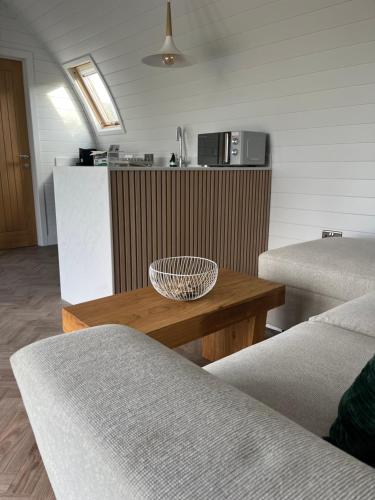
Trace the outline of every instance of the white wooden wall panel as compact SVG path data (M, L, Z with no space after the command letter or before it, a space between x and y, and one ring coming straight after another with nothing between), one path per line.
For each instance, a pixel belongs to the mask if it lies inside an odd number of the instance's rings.
M176 71L150 68L141 64L140 59L161 45L164 26L164 0L22 0L12 0L13 7L20 10L60 64L90 52L98 64L111 89L126 124L127 133L98 137L103 148L111 143L118 143L129 152L154 152L159 162L165 162L170 152L177 149L175 127L183 124L189 159L194 163L196 158L197 133L233 129L250 129L266 131L271 134L273 171L270 248L320 237L322 228L342 229L347 236L375 236L375 0L200 0L173 0L174 25L177 45L196 58L196 65ZM41 57L36 66L43 77L43 91L39 94L41 138L44 143L42 159L45 164L53 158L52 143L61 143L55 149L59 154L64 143L71 140L64 126L50 114L46 90L56 77L54 66L48 58ZM23 33L24 38L35 44L28 33Z
M36 110L36 121L33 125L35 133L38 139L39 150L37 155L36 176L38 191L37 209L41 214L43 225L42 230L43 234L39 235L39 242L43 244L56 244L56 225L52 178L52 170L57 156L77 157L79 146L88 147L92 145L94 140L73 94L60 67L53 59L35 35L25 24L24 20L15 15L13 11L2 9L0 13L0 57L5 57L5 49L17 49L31 53L33 58L34 75L34 83L32 88L28 89ZM30 1L21 3L29 5Z

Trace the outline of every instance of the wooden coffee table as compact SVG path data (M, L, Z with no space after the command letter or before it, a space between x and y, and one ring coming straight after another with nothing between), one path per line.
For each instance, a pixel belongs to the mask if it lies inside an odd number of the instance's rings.
M227 270L220 270L217 284L208 295L196 301L186 302L172 301L161 296L151 287L131 291L63 308L63 330L67 333L86 328L106 324L120 324L129 326L149 336L171 348L177 347L194 340L201 338L203 343L202 356L212 362L264 339L267 311L283 304L285 297L285 287L279 284Z

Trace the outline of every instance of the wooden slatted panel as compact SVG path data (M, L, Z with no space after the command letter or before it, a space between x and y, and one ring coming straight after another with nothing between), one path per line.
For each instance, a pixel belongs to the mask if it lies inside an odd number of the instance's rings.
M120 246L119 243L119 233L118 229L119 225L119 216L120 208L118 198L118 194L116 186L117 180L117 176L113 175L110 179L111 185L111 192L113 197L112 202L114 207L115 205L118 209L112 212L113 240L113 252L114 268L119 269L120 262L119 257L120 252L119 251ZM116 272L114 277L115 289L121 289L120 280L120 272Z
M154 259L178 255L197 255L215 260L220 266L252 275L256 275L258 255L267 249L271 182L271 171L172 171L123 171L111 172L115 282L116 292L127 291L145 286L148 282L148 266Z

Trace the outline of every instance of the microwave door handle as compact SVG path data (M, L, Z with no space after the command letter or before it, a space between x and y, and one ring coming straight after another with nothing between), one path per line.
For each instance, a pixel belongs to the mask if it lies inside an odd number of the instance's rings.
M228 132L224 133L224 145L225 143L224 150L224 162L225 164L229 164L230 162L230 149L229 151L230 143L230 134L231 133Z

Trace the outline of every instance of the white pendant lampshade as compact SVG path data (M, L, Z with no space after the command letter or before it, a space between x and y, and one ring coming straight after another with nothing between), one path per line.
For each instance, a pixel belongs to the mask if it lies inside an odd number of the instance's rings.
M157 53L146 57L142 59L142 62L147 65L156 67L173 68L189 66L191 63L186 56L179 51L176 46L173 39L172 32L171 4L170 0L167 0L167 5L166 37L163 45Z

